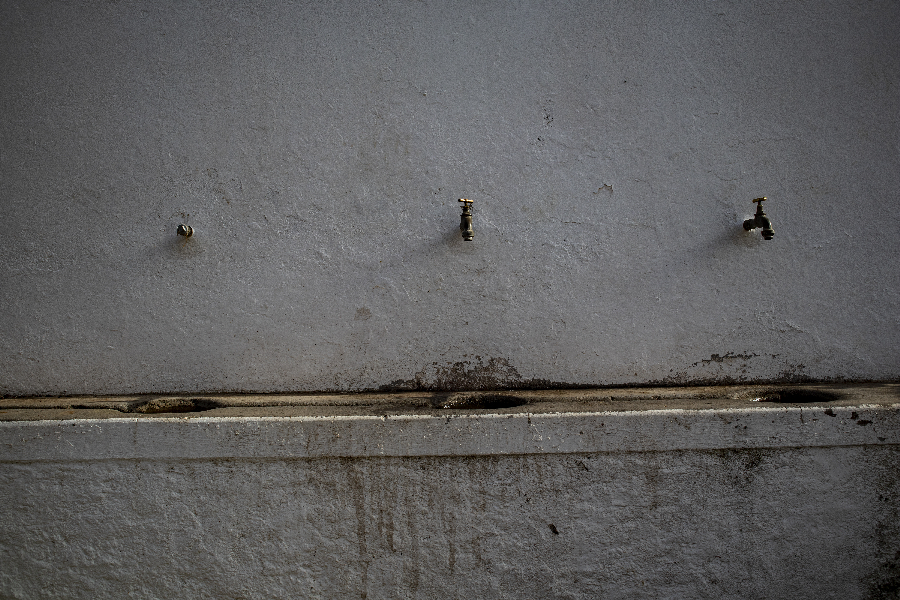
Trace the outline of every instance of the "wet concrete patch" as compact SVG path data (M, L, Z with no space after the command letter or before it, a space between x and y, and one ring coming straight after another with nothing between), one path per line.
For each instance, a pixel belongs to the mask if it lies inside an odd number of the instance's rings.
M494 393L472 393L470 392L453 394L445 398L438 404L438 408L447 409L481 409L492 410L517 407L527 404L527 399L512 394Z
M833 402L842 399L841 395L835 392L816 389L804 388L776 388L756 393L752 400L762 402L793 404L822 403Z
M192 413L205 411L221 407L219 403L213 400L206 398L160 397L148 400L144 400L128 403L123 406L115 407L122 412L145 414L176 413Z

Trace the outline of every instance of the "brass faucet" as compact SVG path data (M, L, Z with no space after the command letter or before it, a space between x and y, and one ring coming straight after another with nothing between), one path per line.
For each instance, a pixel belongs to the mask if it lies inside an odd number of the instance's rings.
M462 215L461 213L460 229L464 240L471 241L474 237L474 232L472 226L472 215L471 210L472 200L460 198L458 201L463 204Z
M766 240L771 240L774 236L774 231L771 225L771 221L762 208L762 202L767 200L766 196L752 200L757 204L757 209L753 218L744 220L743 227L746 231L750 231L756 228L761 228L762 237Z

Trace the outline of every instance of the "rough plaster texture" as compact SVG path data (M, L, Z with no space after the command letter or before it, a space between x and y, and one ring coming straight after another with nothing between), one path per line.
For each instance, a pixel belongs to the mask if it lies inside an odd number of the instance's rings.
M0 423L0 590L2 598L487 598L768 598L884 600L900 595L900 486L896 466L900 457L900 407L895 398L860 405L738 406L687 410L670 401L669 409L586 411L575 405L557 413L447 412L443 415L349 415L330 417L205 417L200 412L180 417L6 421Z
M0 12L0 395L99 393L470 388L826 378L897 379L900 330L900 226L895 211L900 179L900 4L894 2L566 2L268 2L258 7L229 2L1 2ZM766 195L777 236L769 243L739 227L759 195ZM475 241L464 243L458 231L458 197L474 198ZM196 228L190 240L174 235L181 221Z

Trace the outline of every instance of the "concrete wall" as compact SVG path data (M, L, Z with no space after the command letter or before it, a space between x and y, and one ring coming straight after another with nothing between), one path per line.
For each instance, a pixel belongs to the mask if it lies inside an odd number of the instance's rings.
M458 388L837 378L897 379L900 330L900 226L894 212L900 181L900 40L897 2L566 2L274 2L258 7L219 2L2 2L0 10L0 395L188 391L362 390L383 388ZM769 243L739 227L758 195L767 195L777 237ZM465 244L457 231L460 196L475 199L475 241ZM174 234L182 221L197 231L187 240Z
M894 208L900 183L900 5L896 2L287 2L6 2L0 11L0 396L178 392L501 388L588 385L900 378L900 227ZM888 401L796 408L666 406L636 410L532 407L467 416L395 411L396 393L363 416L322 403L315 418L241 396L239 405L181 418L121 418L133 399L26 401L0 404L0 595L4 598L454 598L896 598L900 586L897 398ZM740 227L762 194L777 234L770 243ZM459 196L475 199L475 241L463 242L458 232ZM180 222L196 230L189 240L174 234Z

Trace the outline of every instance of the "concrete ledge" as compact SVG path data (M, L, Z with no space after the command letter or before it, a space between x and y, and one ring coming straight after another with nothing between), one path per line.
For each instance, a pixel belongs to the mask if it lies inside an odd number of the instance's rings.
M559 392L533 393L525 405L499 410L437 410L432 406L397 409L397 396L385 396L379 404L315 406L318 413L329 409L350 414L305 414L309 405L254 407L222 405L214 411L191 413L176 417L166 413L139 416L96 418L34 419L43 409L58 415L60 400L52 400L54 407L40 409L24 407L30 420L0 421L0 461L148 459L275 458L449 456L622 452L648 452L736 448L816 447L900 444L900 402L896 402L897 385L841 387L832 401L795 405L777 405L755 401L749 395L735 400L735 387L717 396L698 398L696 390L666 390L667 398L648 399L653 393L642 390L643 398L628 400L584 400L585 391L578 402ZM698 402L711 406L699 409ZM368 414L381 409L383 414Z

